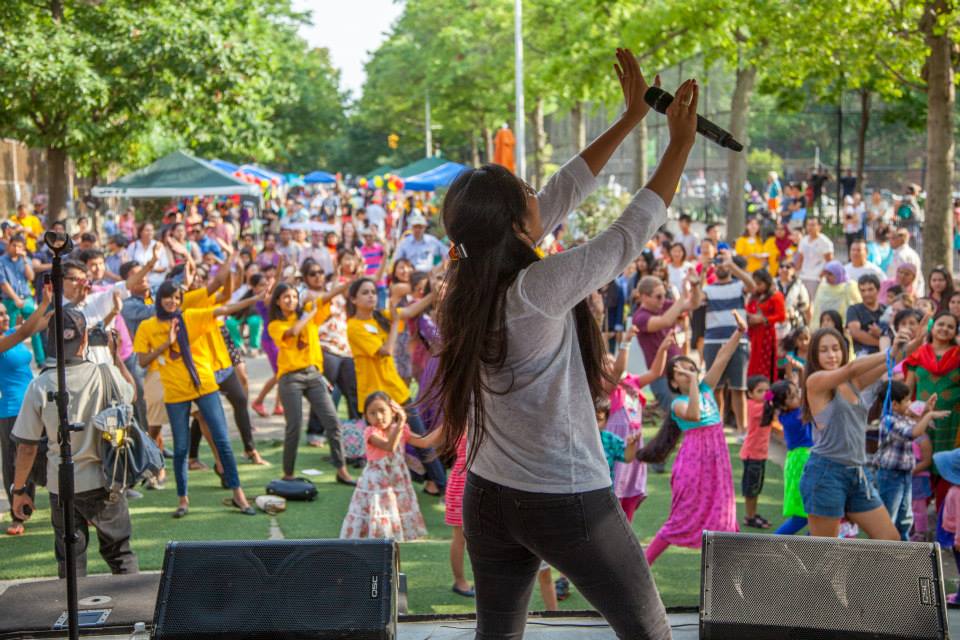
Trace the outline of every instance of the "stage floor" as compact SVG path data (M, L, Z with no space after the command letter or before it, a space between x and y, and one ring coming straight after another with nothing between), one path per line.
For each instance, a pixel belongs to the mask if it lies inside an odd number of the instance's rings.
M80 598L108 598L106 602L85 601L80 609L109 608L111 612L106 628L81 634L92 638L126 640L135 621L151 621L159 574L153 572L130 576L92 576L80 580ZM49 631L63 608L63 582L53 580L0 582L0 640L19 638L64 638L68 636ZM533 640L612 639L616 636L601 619L594 617L545 618L530 616L525 637ZM400 622L397 640L468 640L474 637L474 621L452 618L415 622ZM670 614L670 622L674 640L695 640L698 636L698 614L692 612ZM960 609L952 609L948 611L949 628L960 629Z

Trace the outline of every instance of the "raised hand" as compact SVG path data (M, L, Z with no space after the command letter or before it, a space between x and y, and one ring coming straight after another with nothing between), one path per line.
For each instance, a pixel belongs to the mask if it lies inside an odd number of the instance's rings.
M747 332L747 325L744 320L736 310L731 312L736 322L737 326L737 330L741 333Z
M171 320L169 332L168 337L168 341L169 345L174 345L177 341L177 334L179 326L179 319L175 318Z
M616 52L618 63L613 64L624 95L626 109L625 115L635 122L639 122L648 112L650 107L644 100L644 95L649 87L641 71L635 56L631 50L618 48ZM654 86L660 86L660 79L658 74L654 82Z
M937 394L935 393L929 397L925 403L924 409L924 413L934 411L938 398Z
M672 102L666 112L671 142L682 145L688 148L693 146L695 139L697 122L698 86L695 80L691 79L684 82L678 89Z

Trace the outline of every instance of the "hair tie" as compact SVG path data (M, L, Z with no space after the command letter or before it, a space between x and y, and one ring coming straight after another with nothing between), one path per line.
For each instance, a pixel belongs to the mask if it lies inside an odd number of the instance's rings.
M453 261L457 261L468 257L468 253L464 244L460 243L461 244L455 244L451 246L448 253L448 257Z
M774 395L773 391L768 389L765 393L764 396L764 400L767 402L772 402L774 399Z

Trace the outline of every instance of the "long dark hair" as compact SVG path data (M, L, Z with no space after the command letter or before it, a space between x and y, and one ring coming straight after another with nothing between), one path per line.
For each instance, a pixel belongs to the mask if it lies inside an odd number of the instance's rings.
M467 464L472 464L485 435L485 393L504 395L513 388L492 389L484 381L483 368L503 369L508 350L508 337L504 299L507 291L521 271L540 259L534 249L517 235L516 230L525 230L528 188L504 167L489 164L462 173L449 188L442 206L442 219L450 241L466 250L467 257L452 261L446 275L446 292L440 304L438 318L442 343L439 353L439 369L432 384L446 420L441 455L452 453L470 421L473 425ZM609 377L604 361L604 347L599 328L584 299L574 309L579 347L592 399L602 395L604 380Z
M958 318L952 314L948 311L940 311L934 315L931 321L931 329L938 319L945 316L949 316L953 318L955 322L955 335L953 344L957 344L957 336L960 335L960 318ZM926 342L932 344L933 342L933 336L932 331L927 332ZM926 327L922 327L922 329L926 329Z
M282 282L277 284L271 296L269 307L269 321L282 320L287 319L279 304L279 298L289 289L298 290L292 285ZM298 318L302 310L302 306L299 299L299 290L298 293L298 307L295 314Z
M941 295L941 299L937 301L938 311L943 311L948 309L950 299L955 290L953 277L947 268L941 265L931 269L927 278L927 287L928 295L932 296L933 291L930 282L934 273L938 273L946 280L946 287Z
M766 285L766 290L764 294L756 296L758 300L766 300L772 296L777 290L772 277L766 269L761 268L754 272L752 275L753 280L758 283L761 282Z
M808 356L806 361L803 380L807 381L813 373L819 372L822 368L819 363L819 346L822 339L827 336L833 336L840 345L842 354L841 367L847 365L849 358L849 348L843 335L834 328L822 328L813 333L808 349ZM809 403L806 381L802 390L803 422L812 422L813 418Z
M665 417L659 429L653 438L635 453L638 461L656 464L663 463L676 446L682 433L673 415L672 407L663 407ZM680 394L680 389L673 382L674 373L678 364L682 362L690 364L697 370L697 364L690 358L686 356L675 356L666 363L664 377L670 389L676 394ZM689 390L693 393L699 393L699 388Z
M346 309L348 317L356 316L357 308L353 301L362 285L366 283L372 283L376 288L376 284L373 279L364 277L356 280L351 284L348 290L346 300ZM381 311L375 309L373 312L373 318L383 331L390 332L391 322Z

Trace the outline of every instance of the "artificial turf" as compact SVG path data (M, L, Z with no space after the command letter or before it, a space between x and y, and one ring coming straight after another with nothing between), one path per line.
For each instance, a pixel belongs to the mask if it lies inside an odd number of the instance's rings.
M220 488L217 476L211 471L194 471L189 473L191 505L189 516L177 521L170 516L177 503L172 473L163 491L143 491L145 497L130 502L133 525L132 544L143 570L161 568L165 544L171 540L263 540L269 538L270 518L263 514L251 518L221 505L228 492ZM451 593L452 579L448 561L450 530L444 523L444 508L439 499L423 495L416 484L429 535L426 540L401 544L402 570L408 575L409 613L457 613L473 611L473 601ZM315 468L324 473L312 478L320 493L314 502L288 502L288 509L276 518L284 538L336 538L351 497L351 488L335 483L326 448L301 447L297 458L297 470ZM0 580L56 576L48 502L43 490L37 500L37 510L22 537L0 536ZM699 599L699 550L672 547L657 560L652 571L666 606L697 606ZM669 465L665 474L649 473L648 497L638 510L632 525L642 543L648 543L667 516L670 504ZM274 466L267 468L244 463L239 467L242 484L251 500L279 473L281 442L259 442L258 449ZM766 480L758 511L769 519L775 528L782 522L782 473L778 465L768 463ZM739 489L741 470L737 445L731 444L731 457L738 504L738 517L742 523L744 511ZM88 573L103 573L109 570L96 551L95 535L88 551ZM560 603L561 610L580 610L592 608L572 587L570 598ZM542 610L544 605L536 588L529 609ZM656 428L645 428L645 438L652 438ZM210 453L204 448L201 455L212 465ZM241 451L239 442L234 443L235 451Z

